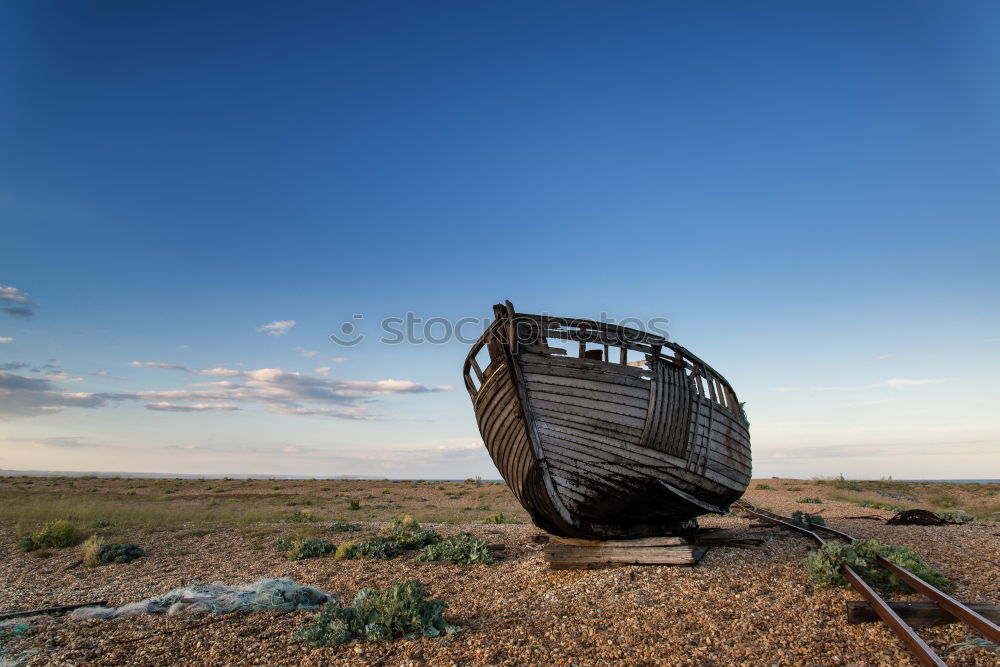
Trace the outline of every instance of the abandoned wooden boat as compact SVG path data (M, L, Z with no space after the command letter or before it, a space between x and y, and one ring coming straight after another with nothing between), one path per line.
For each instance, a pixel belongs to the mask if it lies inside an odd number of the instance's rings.
M592 539L632 538L682 533L696 528L695 516L724 510L744 493L751 474L749 424L733 390L722 376L684 348L657 335L597 321L516 313L510 301L494 306L495 319L469 353L462 370L485 445L505 481L538 526L555 535ZM557 347L567 341L573 350Z

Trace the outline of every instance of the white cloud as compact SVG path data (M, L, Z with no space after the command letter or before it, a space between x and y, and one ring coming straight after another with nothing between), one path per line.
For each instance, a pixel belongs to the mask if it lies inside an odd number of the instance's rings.
M68 407L96 408L123 401L144 401L146 409L172 412L229 411L240 409L240 405L258 405L271 412L292 415L317 415L347 419L364 420L376 419L371 410L381 396L445 392L454 389L449 386L428 387L413 381L389 379L376 381L350 381L290 372L275 368L265 368L245 371L217 368L193 371L177 365L157 362L132 362L136 366L183 371L191 374L223 377L227 379L213 382L192 383L185 389L120 393L62 393L52 380L74 379L58 370L47 379L24 377L0 370L0 414L13 417L27 417L61 411Z
M890 358L894 355L888 354L880 354L875 357L876 360L885 360Z
M944 379L913 379L893 378L885 381L886 385L893 388L901 388L937 384L942 383Z
M54 381L83 381L83 377L72 377L64 371L59 370L45 374L47 378Z
M12 316L27 317L33 315L33 305L27 293L11 286L0 285L0 305L0 309Z
M330 367L326 366L322 366L314 369L314 372L325 377L330 373Z
M26 377L0 370L0 395L3 399L0 403L0 416L13 417L28 417L59 412L68 407L96 408L107 405L112 401L130 396L100 393L78 392L67 393L59 391L58 386L48 379Z
M330 358L331 361L335 363L342 363L347 361L347 357L333 357L335 358Z
M94 374L102 377L110 375L110 371L101 369Z
M147 362L131 361L128 365L135 367L144 367L162 369L170 370L189 371L186 367L180 365L168 363L145 361Z
M0 337L0 344L4 344L13 342L14 339L11 337Z
M138 392L134 395L141 400L152 402L216 404L223 403L230 405L245 403L263 405L268 411L297 415L319 415L351 419L372 419L370 408L377 397L388 395L430 393L452 391L450 386L428 387L415 382L402 380L360 381L338 380L289 372L275 368L264 368L246 371L231 371L227 369L209 369L214 372L197 371L201 374L217 374L241 380L191 384L188 389ZM221 370L226 373L214 373Z
M315 350L311 350L300 347L296 347L292 349L298 354L305 357L315 357L320 353Z
M275 336L283 335L296 325L296 320L278 320L262 325L255 330L258 332L263 332Z
M12 286L4 286L0 285L0 300L7 301L15 303L26 304L30 303L29 296L27 293L23 292Z

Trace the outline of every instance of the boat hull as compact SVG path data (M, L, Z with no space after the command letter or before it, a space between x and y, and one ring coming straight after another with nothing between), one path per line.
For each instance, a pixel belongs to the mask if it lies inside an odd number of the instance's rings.
M553 327L539 316L518 315L509 307L497 310L498 319L481 339L492 357L484 372L472 366L482 385L477 387L466 377L483 441L505 481L539 527L558 535L596 539L643 537L691 530L696 515L722 511L743 494L750 479L751 463L748 425L728 383L687 352L667 357L652 348L641 365L609 361L608 342L646 351L650 336L635 331L641 342L628 342L605 331L602 359L559 355L554 348L538 344L537 329L550 334ZM519 325L527 322L528 334L519 336Z

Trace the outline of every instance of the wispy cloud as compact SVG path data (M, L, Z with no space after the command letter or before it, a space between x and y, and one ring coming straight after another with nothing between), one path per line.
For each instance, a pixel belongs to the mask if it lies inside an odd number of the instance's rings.
M776 387L772 390L779 393L795 393L810 394L832 392L853 392L884 388L904 388L936 384L946 382L943 378L927 379L914 379L893 378L873 384L854 386L782 386Z
M0 365L0 370L8 371L15 370L19 370L24 369L29 367L29 364L21 362L6 362Z
M314 369L314 372L324 377L328 375L330 371L330 367L326 366L322 366Z
M314 357L318 356L319 352L315 350L306 349L301 347L296 347L292 349L298 354L304 357Z
M349 359L346 357L334 357L329 360L335 363L342 363L347 361Z
M199 403L183 405L184 404L176 404L164 401L145 404L145 409L156 411L181 412L209 412L230 411L239 410L238 406L226 404L219 404Z
M256 331L266 333L270 335L277 336L285 334L296 325L296 320L277 320L257 327Z
M183 371L187 372L189 369L183 366L175 364L149 361L130 361L128 366L137 367L141 367L161 369Z
M193 372L202 375L215 375L229 379L217 382L194 383L186 389L178 390L137 392L136 396L142 400L175 404L258 404L273 412L295 415L318 415L350 419L373 419L369 409L378 396L430 393L452 391L452 386L429 387L412 381L390 379L375 381L337 380L291 372L273 368L243 371L235 371L231 369L207 369Z
M772 390L780 393L805 393L809 394L816 393L820 393L836 391L848 391L852 388L844 387L822 386L782 386L780 387L776 387Z
M904 388L944 383L944 379L915 379L893 378L885 381L886 385L893 388Z
M880 354L875 357L876 360L885 360L890 358L894 355L888 354Z
M33 308L34 304L30 301L29 294L11 286L0 285L0 309L13 316L27 317L33 315Z
M59 412L68 407L95 408L105 406L115 400L132 396L101 393L79 392L63 392L49 379L25 377L4 371L0 372L0 416L13 417L28 417Z
M378 418L371 412L383 396L447 392L454 388L446 385L430 387L412 381L389 379L373 381L338 380L269 368L241 371L224 368L192 370L173 364L154 362L133 362L139 366L224 378L218 381L193 383L182 389L161 391L155 390L115 393L65 392L54 382L77 379L59 371L44 378L22 376L0 370L0 417L31 417L59 412L70 407L99 408L123 401L142 401L149 410L168 412L223 412L236 410L247 405L258 405L268 411L288 415L314 415L357 420L370 420Z
M14 339L11 337L0 337L0 344L4 344L13 342Z

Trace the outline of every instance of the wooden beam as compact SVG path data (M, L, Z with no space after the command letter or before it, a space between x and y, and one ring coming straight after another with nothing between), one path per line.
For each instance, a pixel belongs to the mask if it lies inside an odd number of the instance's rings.
M914 602L890 602L889 606L911 627L919 628L960 622L955 617L934 603ZM880 621L879 617L868 603L864 601L849 601L845 603L848 617L848 624L856 624ZM1000 622L1000 605L968 603L964 605L982 616L994 622Z
M56 606L29 610L16 611L0 613L0 620L46 614L58 614L73 610L78 608L94 606L103 606L107 604L107 600L99 600L99 601L69 605Z
M700 561L708 547L690 544L680 537L667 536L629 540L614 540L602 541L555 537L544 547L544 552L551 569L593 569L625 565L693 565Z

